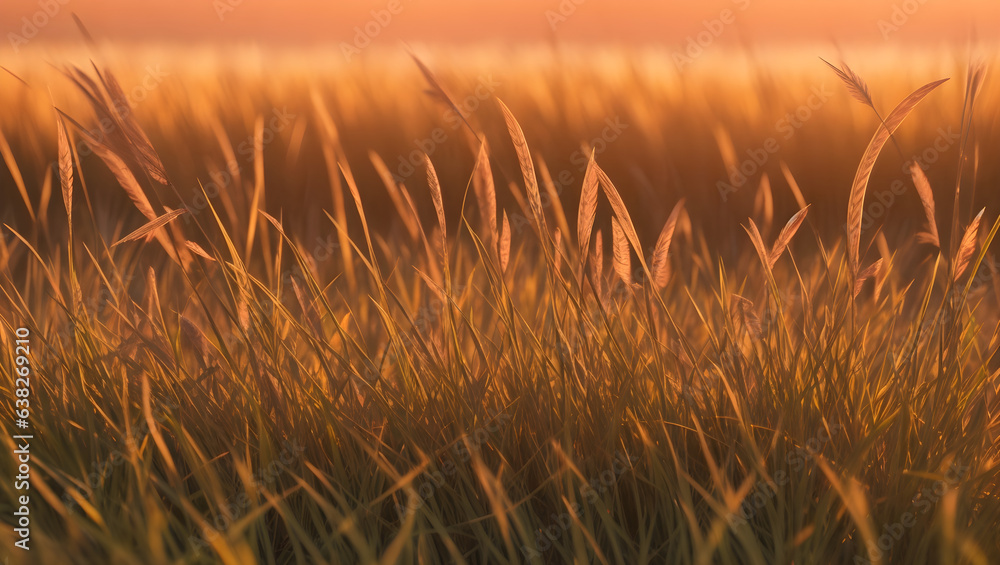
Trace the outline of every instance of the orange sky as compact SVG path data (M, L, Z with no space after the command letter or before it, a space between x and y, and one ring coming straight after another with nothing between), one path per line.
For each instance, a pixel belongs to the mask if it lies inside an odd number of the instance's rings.
M990 42L1000 38L1000 3L995 0L472 0L281 0L4 0L0 5L0 27L6 38L0 55L9 54L14 47L79 39L69 12L78 13L96 37L114 40L198 43L259 43L267 45L309 45L355 41L357 28L369 27L372 43L391 45L401 40L413 43L528 42L550 41L628 44L661 44L674 49L706 29L705 22L719 19L728 8L730 21L713 42L732 44L744 40L759 44L811 41L879 44L954 41L962 43L971 35ZM375 23L372 10L382 13L384 25ZM38 29L32 35L34 24L25 24L24 18L34 19ZM385 19L391 6L398 12Z

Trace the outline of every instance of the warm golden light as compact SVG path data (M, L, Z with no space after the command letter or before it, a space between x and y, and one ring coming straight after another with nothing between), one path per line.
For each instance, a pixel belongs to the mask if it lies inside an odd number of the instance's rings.
M979 565L1000 564L1000 103L1000 4L995 0L0 0L0 429L0 560L2 565L275 564Z
M173 1L73 0L18 0L0 5L0 18L10 46L11 33L27 38L35 27L40 41L72 41L78 38L68 11L78 14L97 35L110 40L129 41L283 44L302 45L349 42L372 21L382 29L372 40L386 45L395 42L433 43L604 42L630 45L654 43L676 48L701 32L726 10L732 10L736 24L719 40L732 45L741 42L771 44L836 41L880 44L888 41L933 44L941 42L994 41L1000 34L1000 4L991 0L747 0L682 1L637 0L617 3L607 0L338 0L334 2L311 0L255 2L249 0Z

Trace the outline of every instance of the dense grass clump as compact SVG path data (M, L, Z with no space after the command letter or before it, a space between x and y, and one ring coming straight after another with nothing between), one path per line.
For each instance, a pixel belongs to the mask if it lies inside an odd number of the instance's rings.
M562 61L541 71L516 60L499 65L496 82L472 63L440 78L421 62L397 72L394 88L372 88L392 66L328 70L336 81L291 72L278 82L246 73L183 81L170 75L140 102L104 67L18 73L25 89L55 92L43 108L7 93L33 125L14 136L3 119L5 237L0 244L0 311L5 347L13 353L17 327L31 333L32 552L12 552L11 563L990 563L1000 562L1000 370L996 268L989 249L997 230L996 165L979 160L980 146L998 148L982 120L984 68L957 69L968 78L944 83L902 77L876 94L847 66L804 71L751 69L743 94L718 94L707 76L653 74L638 59L607 68ZM841 84L787 140L775 121L811 96L809 82L840 78L865 106L852 106ZM4 354L0 388L5 422L13 421L16 365ZM928 163L907 157L925 154L947 123L960 135ZM0 516L9 523L19 492L0 482ZM7 433L0 459L5 476L16 475L15 442Z

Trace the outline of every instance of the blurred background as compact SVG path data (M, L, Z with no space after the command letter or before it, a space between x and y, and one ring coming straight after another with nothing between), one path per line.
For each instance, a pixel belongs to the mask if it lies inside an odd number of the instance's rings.
M734 32L719 40L731 44L741 40L756 44L781 45L835 41L879 45L888 41L926 46L947 42L964 43L972 38L994 41L1000 36L1000 4L989 0L849 0L632 0L624 3L607 0L359 0L322 1L168 0L9 0L0 5L4 33L17 32L21 22L49 3L78 14L96 34L113 41L184 43L246 43L271 46L311 46L352 40L356 26L364 26L373 11L386 10L390 4L399 4L398 19L377 38L380 43L400 41L464 45L491 42L503 44L550 41L595 44L678 46L726 8L740 13ZM69 14L53 15L38 36L41 41L76 41L78 37Z
M621 189L641 231L652 240L678 198L686 197L693 224L720 253L738 255L746 242L741 226L748 216L768 219L763 228L773 234L800 205L791 188L793 179L814 209L810 220L832 237L843 233L847 189L879 118L855 99L819 57L848 64L870 85L875 106L884 117L907 93L932 80L951 76L903 125L876 165L866 209L866 241L880 229L891 242L913 236L924 220L905 165L915 157L923 166L937 195L942 234L948 234L957 175L966 81L970 64L994 62L1000 29L1000 4L986 0L753 0L612 2L608 0L391 0L336 2L17 0L2 3L0 63L18 78L0 71L0 126L34 206L59 204L42 190L55 159L54 104L89 128L98 127L87 101L62 73L68 63L88 68L91 60L114 70L128 95L130 105L166 164L173 187L149 186L167 205L205 211L198 183L235 194L252 185L252 138L255 119L265 118L266 206L271 212L298 215L308 241L322 236L326 220L320 211L334 206L330 175L323 165L316 99L324 101L365 197L373 202L372 220L387 230L395 221L369 152L379 155L397 181L405 182L422 212L433 218L419 155L428 152L442 177L449 214L457 216L474 161L475 140L455 112L426 94L428 83L408 54L424 60L474 128L484 134L499 162L494 168L502 205L515 214L517 195L502 188L520 181L509 138L492 97L502 98L521 121L532 149L548 170L572 221L589 148ZM988 77L974 115L963 184L962 217L996 199L998 137L996 91ZM83 155L87 176L94 175L95 211L123 230L122 216L135 213L99 160ZM0 165L1 220L25 229L29 218L8 160ZM73 17L78 16L94 40L89 44Z

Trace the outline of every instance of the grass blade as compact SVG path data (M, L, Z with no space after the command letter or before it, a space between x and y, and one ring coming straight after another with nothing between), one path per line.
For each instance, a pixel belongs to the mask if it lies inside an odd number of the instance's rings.
M949 79L946 78L926 84L913 92L897 105L888 116L884 123L880 125L865 151L852 183L849 200L847 220L848 234L848 255L850 267L854 273L858 273L860 240L865 193L876 160L885 144L903 121L912 111L918 103L932 91Z

